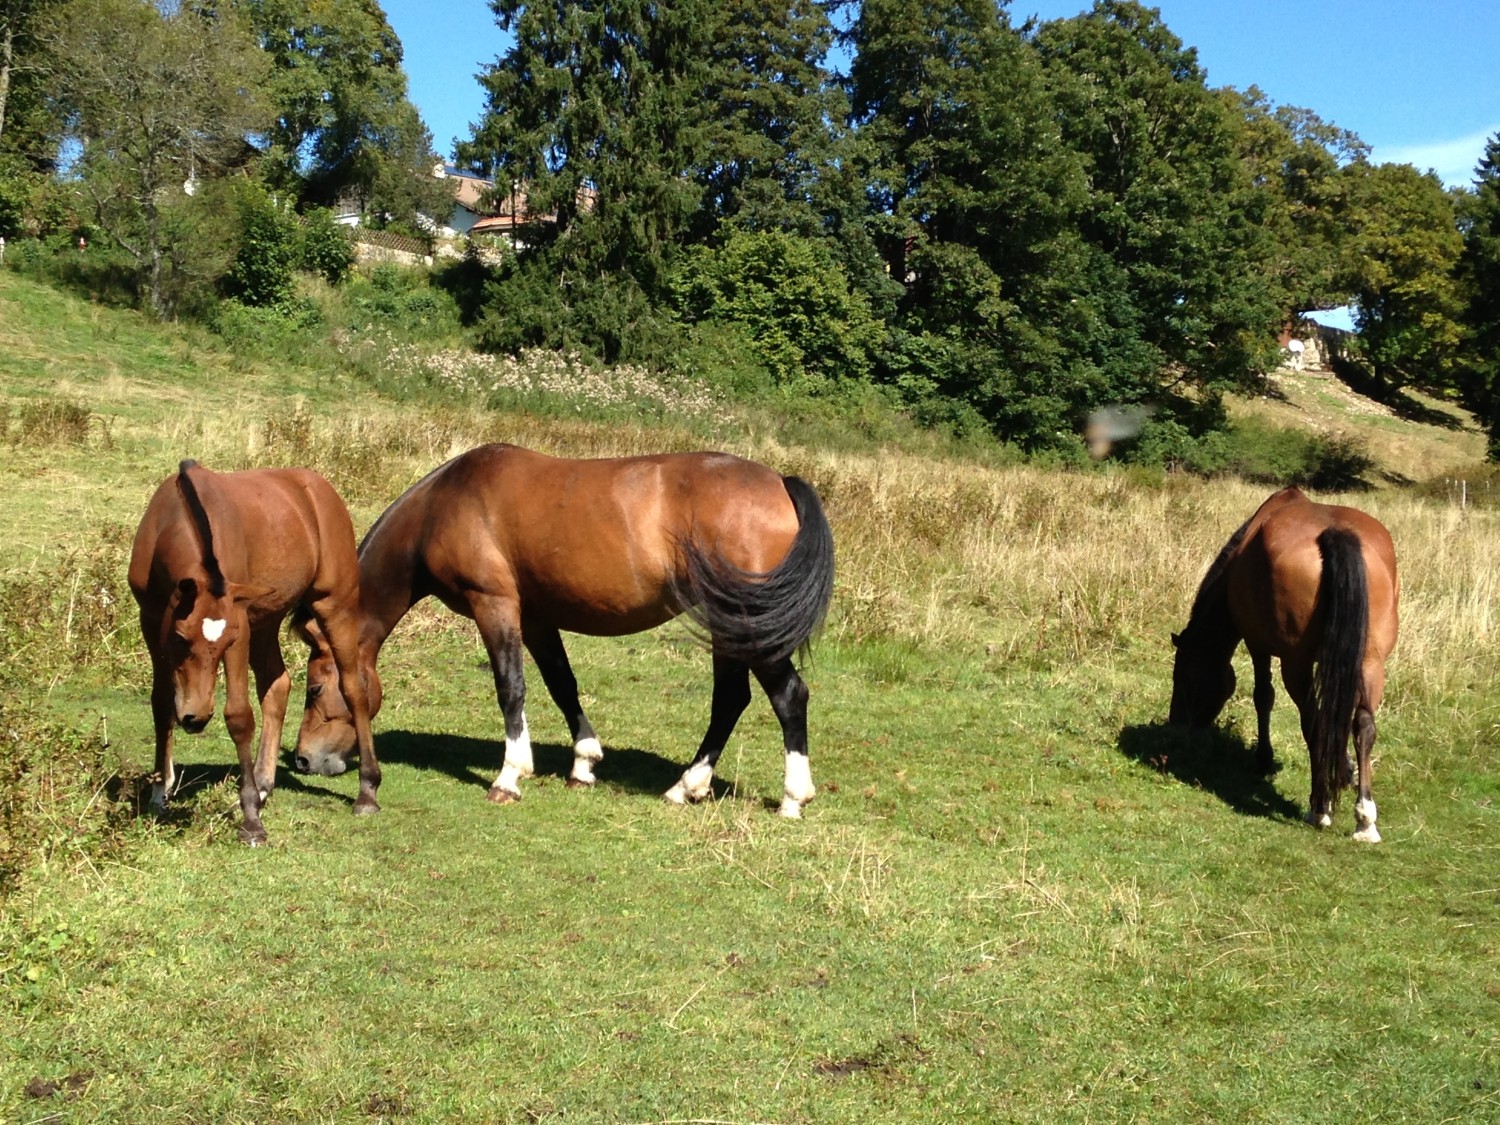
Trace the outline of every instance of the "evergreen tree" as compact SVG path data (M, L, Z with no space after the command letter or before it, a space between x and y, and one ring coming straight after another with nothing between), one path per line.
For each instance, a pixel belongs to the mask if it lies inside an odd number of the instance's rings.
M1463 199L1463 249L1458 271L1465 334L1462 350L1463 373L1461 388L1465 399L1481 418L1489 431L1489 458L1500 461L1500 132L1490 138L1475 173L1474 190Z
M891 277L903 286L884 371L924 416L982 423L1002 436L1029 446L1069 443L1089 404L1107 393L1090 326L1088 264L1072 226L1085 188L1080 163L1060 142L1050 99L1036 58L991 0L959 0L938 8L913 6L897 0L865 0L849 35L856 52L850 78L853 117L872 155L868 190L875 210L871 220Z

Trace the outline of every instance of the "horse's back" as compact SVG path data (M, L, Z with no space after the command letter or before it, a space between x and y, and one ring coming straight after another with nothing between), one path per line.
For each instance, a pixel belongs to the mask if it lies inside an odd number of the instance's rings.
M278 610L308 593L325 594L339 586L358 581L353 529L346 505L325 478L310 470L298 468L253 469L219 474L196 465L189 470L212 529L214 554L227 580L268 588L264 601ZM147 507L132 554L131 585L148 585L150 573L191 572L201 567L201 545L176 472L161 483Z
M567 631L615 634L636 632L668 620L681 609L674 597L685 578L681 545L689 539L739 569L757 574L772 569L785 555L798 529L797 513L780 475L766 466L723 453L672 453L626 458L563 459L503 444L468 451L422 482L402 500L414 509L401 515L409 535L420 535L422 563L441 587L453 591L476 588L518 600L525 613L539 614ZM404 533L392 522L386 534Z
M1356 508L1314 502L1294 488L1275 493L1252 518L1231 578L1231 604L1249 647L1282 657L1309 652L1316 643L1315 628L1319 592L1325 569L1320 537L1330 530L1345 533L1358 541L1365 568L1370 624L1369 649L1383 658L1394 645L1398 587L1393 543L1386 528L1377 520Z

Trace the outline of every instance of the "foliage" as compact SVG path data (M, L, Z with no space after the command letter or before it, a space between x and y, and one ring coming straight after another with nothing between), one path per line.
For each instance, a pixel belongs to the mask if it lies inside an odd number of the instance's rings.
M759 360L780 384L791 385L831 379L866 379L880 340L880 329L862 294L853 293L845 276L826 244L780 232L734 232L721 249L696 248L680 262L674 281L677 308L690 322L707 321L741 328Z
M1490 436L1490 458L1500 461L1500 132L1490 138L1476 170L1474 191L1461 199L1463 249L1457 268L1457 278L1463 303L1460 389L1463 396L1487 426Z
M1360 437L1347 434L1317 434L1272 427L1246 421L1198 433L1174 418L1148 420L1123 457L1127 463L1182 470L1208 477L1230 476L1278 487L1297 485L1327 491L1348 491L1368 488L1367 476L1376 465Z
M345 228L336 223L330 210L325 208L310 208L302 217L296 239L296 257L300 268L321 277L330 284L337 285L348 276L355 262L354 248Z
M430 175L434 160L432 139L408 98L400 43L377 0L233 0L229 7L246 17L272 65L267 91L274 113L267 164L268 181L307 205L327 207L346 200L377 225L414 222L418 214L444 214L451 203L445 187Z
M1352 165L1354 290L1360 347L1378 382L1394 388L1413 381L1441 387L1451 380L1450 370L1460 338L1460 308L1453 273L1463 247L1450 200L1434 174L1418 172L1412 165Z
M297 260L297 228L295 219L285 207L278 204L261 185L251 182L245 182L237 186L234 197L238 223L238 248L226 279L226 288L230 296L248 306L273 306L290 296Z
M135 262L150 309L160 317L170 313L173 303L166 276L190 244L180 214L187 210L199 182L215 177L244 156L248 136L262 128L266 118L259 102L267 62L241 25L227 12L209 13L186 5L164 11L140 0L70 0L55 14L52 92L80 154L74 169L98 229Z

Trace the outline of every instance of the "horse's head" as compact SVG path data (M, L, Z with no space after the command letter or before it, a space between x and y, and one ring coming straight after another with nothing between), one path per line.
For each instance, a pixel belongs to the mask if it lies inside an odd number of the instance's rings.
M307 692L303 719L296 744L295 763L299 771L331 776L344 772L357 752L354 720L341 689L340 677L332 652L318 622L300 613L293 621L293 630L309 645L310 655L307 673ZM382 700L382 687L372 659L366 658L362 649L361 660L371 719L378 713Z
M1168 721L1175 725L1206 727L1213 723L1234 691L1236 680L1229 653L1221 657L1215 650L1192 643L1186 632L1172 635L1172 641L1176 649L1173 671L1173 688Z
M173 673L175 719L186 732L197 733L204 729L214 713L217 669L226 651L239 637L246 625L243 610L237 606L233 590L226 587L223 593L214 594L209 585L190 576L178 581L163 621L163 648Z

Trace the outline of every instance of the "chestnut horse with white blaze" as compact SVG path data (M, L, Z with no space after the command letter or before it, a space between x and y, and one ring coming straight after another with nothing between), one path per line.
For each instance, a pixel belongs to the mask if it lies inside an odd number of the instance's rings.
M1256 761L1268 773L1276 768L1268 730L1275 693L1270 670L1271 657L1280 658L1283 684L1300 712L1302 732L1310 753L1312 777L1308 821L1318 827L1328 827L1340 790L1351 783L1354 767L1347 750L1352 732L1359 767L1354 839L1372 843L1380 841L1371 789L1371 751L1376 738L1375 714L1383 697L1386 662L1397 641L1399 588L1394 547L1385 526L1357 509L1313 502L1294 487L1274 493L1230 539L1210 567L1197 592L1187 627L1172 638L1176 650L1169 721L1207 727L1215 720L1236 686L1230 658L1242 639L1252 659L1258 732Z
M302 606L328 639L331 660L349 673L352 731L360 754L360 789L354 812L375 813L380 771L374 753L365 688L358 674L358 562L352 522L344 503L324 477L303 469L251 470L220 475L188 460L155 491L135 536L128 579L140 610L140 624L153 666L152 709L156 748L153 806L163 808L177 786L171 751L174 725L198 734L213 715L217 669L222 662L226 683L225 723L236 745L241 771L242 840L254 846L267 839L259 814L273 788L290 682L277 639L280 625L290 611ZM253 668L261 706L262 728L258 754L252 757L255 722L249 699L248 676Z
M386 638L415 603L430 595L475 622L488 652L506 737L502 767L487 795L499 804L520 799L520 780L534 771L525 707L522 649L530 651L553 700L567 720L575 754L568 785L590 786L603 749L582 708L560 631L602 636L637 634L688 612L711 644L714 678L709 726L693 762L665 797L680 804L707 796L716 762L750 698L750 675L760 682L782 727L785 755L783 814L794 818L814 795L807 754L807 688L791 660L821 625L833 592L833 538L817 494L804 481L723 453L678 453L612 459L564 460L504 444L475 448L442 465L406 491L374 524L359 547L362 601L361 657L374 712L382 701L376 662ZM346 753L351 733L340 678L318 629L298 619L311 651L307 705L297 751L299 765L313 768L324 756Z

